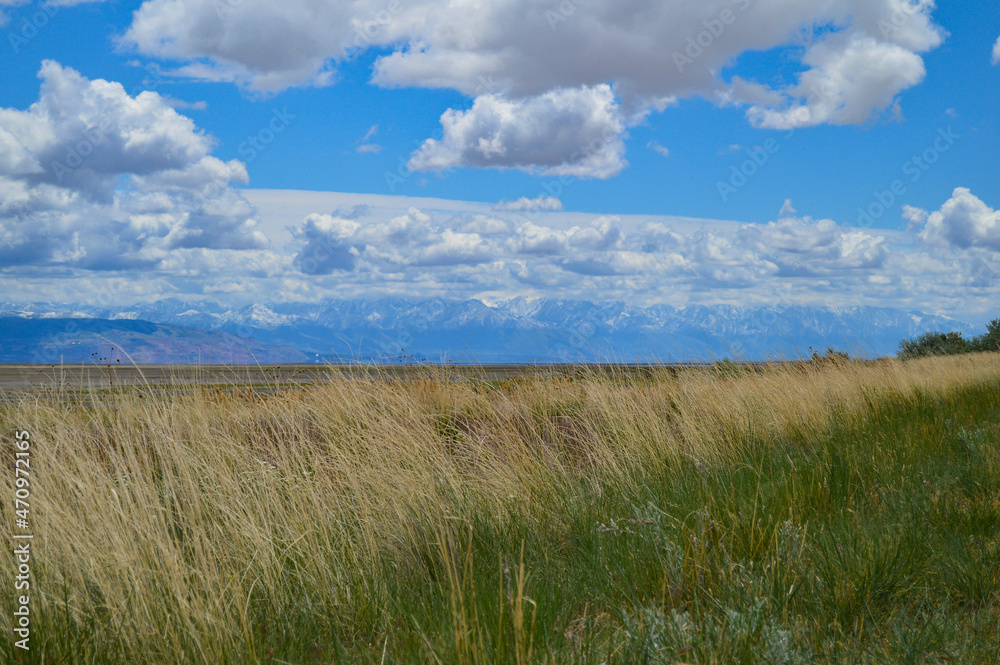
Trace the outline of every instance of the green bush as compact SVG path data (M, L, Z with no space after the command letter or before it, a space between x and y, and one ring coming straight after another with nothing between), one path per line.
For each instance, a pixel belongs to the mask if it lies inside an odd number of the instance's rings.
M987 332L970 340L965 340L960 332L943 333L939 332L932 332L926 333L917 338L904 340L900 343L897 355L902 360L921 357L951 355L976 352L1000 351L1000 319L995 319L987 325Z
M974 339L973 343L976 351L1000 351L1000 319L995 319L988 324L986 334Z
M942 333L938 332L929 332L911 340L904 340L900 343L900 347L897 355L902 360L930 356L942 356L969 353L976 350L976 342L964 339L959 332Z

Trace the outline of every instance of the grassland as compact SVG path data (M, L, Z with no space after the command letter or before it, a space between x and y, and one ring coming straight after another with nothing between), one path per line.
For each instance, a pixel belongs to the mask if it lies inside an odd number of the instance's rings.
M12 519L14 430L32 431L32 509L35 539L32 651L14 649L9 608L15 567L9 554L0 568L5 610L0 618L0 661L60 663L905 663L1000 663L1000 354L976 355L908 361L803 363L792 366L687 371L603 372L455 381L449 371L380 380L334 373L308 386L277 386L273 389L193 387L160 394L122 386L82 401L59 391L22 395L0 407L5 472L0 482L6 521Z

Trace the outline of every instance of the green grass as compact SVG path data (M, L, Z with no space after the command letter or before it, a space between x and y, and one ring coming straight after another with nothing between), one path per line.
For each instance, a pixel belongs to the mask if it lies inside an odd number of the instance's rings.
M500 531L471 511L444 539L456 549L443 553L431 543L421 557L428 565L384 592L388 603L381 621L369 626L362 641L391 639L396 662L418 662L433 652L443 662L519 662L516 645L527 642L532 660L590 663L730 662L749 663L846 662L996 662L1000 655L1000 528L1000 490L998 389L994 386L964 390L937 401L921 399L899 404L876 404L878 414L856 426L834 425L827 431L789 441L742 440L743 459L716 469L685 464L646 469L628 485L581 489L553 511L562 513L553 528L527 514ZM512 616L518 609L527 614L528 637L518 638ZM381 651L360 650L351 657L380 662ZM418 594L411 591L429 578L435 583ZM517 591L525 575L523 602Z
M177 662L262 663L703 663L998 663L1000 654L1000 382L987 382L935 394L868 398L861 412L834 414L823 428L766 432L752 424L725 430L725 458L647 457L606 473L563 473L565 459L581 456L564 435L547 472L504 504L449 485L433 508L415 499L405 522L405 538L387 529L379 542L310 545L272 524L279 581L235 584L229 615L188 619L183 593L158 603L165 617L147 616L128 599L103 599L100 584L82 590L46 559L46 543L38 542L36 585L47 597L28 655L14 650L9 629L0 636L0 662L91 663ZM191 598L228 592L195 573L206 570L197 529L171 500L170 469L156 482L170 536L191 564L182 582ZM571 422L613 445L621 430L614 422L581 422L586 406L568 397L544 402L528 415L555 428ZM430 422L436 436L459 458L473 430L472 415L443 408ZM130 622L162 622L164 635L143 654L127 633ZM343 534L362 533L368 509L342 509ZM218 562L220 569L254 571L253 561ZM140 571L119 570L141 595ZM227 634L224 644L211 646L213 621ZM333 594L319 581L318 570L345 592ZM0 421L6 431L13 427L9 411ZM112 510L96 519L117 519Z

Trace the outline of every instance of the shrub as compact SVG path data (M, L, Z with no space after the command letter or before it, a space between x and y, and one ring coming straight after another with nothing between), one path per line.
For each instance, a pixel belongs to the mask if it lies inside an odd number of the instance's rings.
M828 347L824 355L814 350L811 357L812 362L817 363L844 363L848 362L852 359L848 353L831 348Z
M996 351L1000 350L1000 319L995 319L988 324L986 333L973 341L976 351Z
M943 356L967 353L977 350L975 342L971 342L963 338L961 333L957 332L942 333L938 332L928 332L915 339L901 341L897 355L901 360L931 356Z

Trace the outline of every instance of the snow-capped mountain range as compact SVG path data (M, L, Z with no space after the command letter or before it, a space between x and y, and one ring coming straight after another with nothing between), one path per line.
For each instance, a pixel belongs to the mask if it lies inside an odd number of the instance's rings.
M663 361L709 360L727 357L741 359L796 358L831 347L870 357L894 354L900 341L929 331L959 331L974 335L976 327L950 318L888 308L860 307L833 309L803 306L760 308L729 306L693 306L680 309L664 305L641 307L619 302L599 304L581 301L522 298L486 303L476 300L428 300L385 298L368 300L327 300L316 304L271 303L229 308L212 301L191 302L173 299L127 307L101 307L42 303L27 305L0 304L0 317L24 318L129 320L195 328L299 350L311 360L355 360L367 362L447 361L489 363L524 362Z

